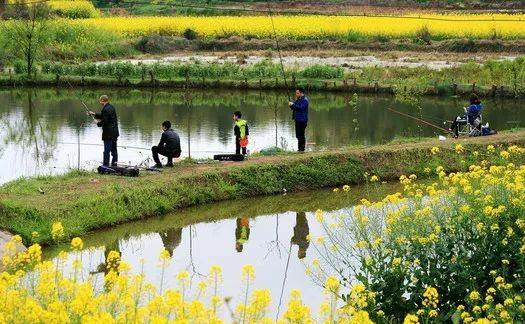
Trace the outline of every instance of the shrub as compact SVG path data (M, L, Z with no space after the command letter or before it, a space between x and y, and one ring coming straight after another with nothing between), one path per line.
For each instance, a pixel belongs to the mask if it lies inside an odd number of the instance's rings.
M454 315L467 323L483 318L489 314L496 314L497 323L502 323L509 318L516 322L522 322L524 318L523 296L525 269L525 188L521 180L525 177L525 166L516 167L512 162L521 160L525 149L515 146L499 149L489 146L486 152L468 152L458 143L455 148L456 154L485 161L478 165L472 165L469 172L446 174L441 166L433 169L440 180L433 183L418 183L415 176L400 177L405 192L391 195L376 203L363 200L361 205L354 208L350 215L340 215L331 221L318 217L323 223L327 239L336 249L326 249L324 253L327 264L337 271L345 282L351 282L355 278L366 286L367 290L374 293L375 302L366 309L381 310L385 315L384 319L376 318L378 323L402 322L407 313L417 317L431 319L423 323L451 322ZM439 160L440 148L431 148L429 162ZM465 314L463 304L473 309L477 305L478 309ZM504 166L489 165L488 160ZM480 299L478 292L485 294ZM480 309L486 303L486 309Z
M194 30L190 28L188 28L184 30L183 34L182 34L185 39L190 40L194 40L198 38L198 33Z
M100 12L96 9L91 1L77 0L62 0L58 1L54 0L49 2L51 9L58 15L62 17L74 19L87 18L92 18L100 16Z
M427 25L425 25L418 30L415 35L415 40L418 42L425 43L423 44L429 45L431 44L432 36L429 29Z
M299 72L299 76L306 78L327 79L333 79L342 78L344 75L344 69L340 67L334 67L326 65L316 64L311 66L307 67Z

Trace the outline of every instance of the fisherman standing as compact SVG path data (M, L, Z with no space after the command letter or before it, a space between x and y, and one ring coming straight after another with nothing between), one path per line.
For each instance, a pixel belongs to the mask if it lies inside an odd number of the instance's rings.
M246 120L242 119L242 114L239 110L233 113L233 119L235 123L234 129L236 149L236 153L237 155L241 154L241 148L242 150L242 154L245 155L247 154L248 137L249 133L248 125Z
M162 124L162 128L163 132L158 146L152 146L152 152L153 158L156 164L155 167L158 168L162 168L161 162L159 158L159 154L167 157L168 161L166 167L173 167L173 158L178 158L181 154L180 137L171 127L171 122L166 120Z
M293 113L293 118L295 122L295 129L296 137L298 141L298 152L304 152L306 144L305 131L307 126L308 118L308 111L309 103L308 99L305 95L305 90L302 88L298 88L296 91L296 98L295 102L289 102L289 106Z
M95 113L89 110L88 114L94 117L97 122L97 126L102 128L102 139L104 143L103 162L103 166L109 166L110 152L112 157L111 165L116 166L118 161L117 140L119 136L119 132L117 114L115 109L109 102L109 97L106 95L101 95L99 101L99 102L103 108L100 113Z

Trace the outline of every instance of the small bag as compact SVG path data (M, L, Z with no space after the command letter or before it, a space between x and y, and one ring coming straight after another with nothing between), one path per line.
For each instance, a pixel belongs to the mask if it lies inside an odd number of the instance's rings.
M99 174L110 175L110 174L115 175L131 177L135 177L139 176L139 169L135 167L124 167L114 166L110 167L106 166L99 166L97 170Z
M240 146L244 148L248 146L249 143L248 138L249 137L245 137L245 138L239 140L239 142Z
M245 157L241 154L220 154L218 155L214 155L214 160L221 161L243 161Z

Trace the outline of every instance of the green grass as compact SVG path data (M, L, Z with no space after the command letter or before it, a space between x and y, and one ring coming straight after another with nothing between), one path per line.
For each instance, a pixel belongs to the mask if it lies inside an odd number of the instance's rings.
M423 67L410 68L402 67L367 67L350 72L346 71L342 68L319 64L299 69L287 69L286 74L287 87L302 86L310 90L326 90L368 93L392 93L407 86L410 90L415 87L418 92L429 95L470 95L473 90L483 96L518 97L525 95L525 57L519 57L514 60L488 61L482 65L472 62L455 67L445 68L438 71ZM253 65L244 66L234 63L219 64L215 63L202 63L190 64L182 63L137 65L126 62L99 64L88 63L72 64L65 64L58 62L46 62L41 64L41 71L29 81L25 75L0 75L0 85L58 85L66 79L72 84L85 86L172 87L255 89L281 89L285 87L280 66L266 60ZM24 66L19 66L16 70L25 71Z
M385 180L397 179L400 175L413 173L424 176L424 169L442 164L450 171L466 170L470 164L480 162L471 154L456 154L453 148L455 142L440 143L434 140L400 145L388 145L365 149L350 149L328 152L299 155L260 157L242 163L213 165L181 165L170 171L166 171L161 174L145 174L137 178L125 178L75 172L60 176L56 176L21 179L2 186L0 192L0 228L22 235L25 241L30 240L32 231L40 232L40 243L50 243L50 227L53 222L61 221L67 229L68 236L81 235L93 230L145 217L164 214L180 208L218 201L280 193L285 189L290 192L316 189L363 182L365 172L376 175ZM524 131L477 139L461 141L466 147L466 151L482 150L489 143L525 143L523 139ZM432 145L442 145L442 153L437 157L430 156L429 150Z

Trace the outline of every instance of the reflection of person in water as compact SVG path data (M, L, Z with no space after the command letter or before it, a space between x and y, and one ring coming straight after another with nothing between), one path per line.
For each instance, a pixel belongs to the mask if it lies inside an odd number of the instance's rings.
M104 257L104 261L100 264L98 265L97 270L93 273L104 273L105 276L109 273L108 260L109 254L111 251L115 251L119 253L120 256L122 254L121 253L119 245L119 240L118 238L116 239L110 243L105 245Z
M306 257L306 252L309 246L309 242L307 238L309 234L309 227L305 212L296 212L296 224L294 228L294 234L291 239L291 243L298 245L299 250L298 251L298 259L302 259Z
M237 218L236 223L237 224L235 232L236 242L236 251L238 252L242 252L243 250L243 245L248 241L250 233L249 219L247 217L243 217L241 218Z
M159 232L158 233L160 236L163 243L164 248L167 250L171 257L172 255L173 257L173 252L175 248L176 248L180 245L181 241L182 232L182 228L176 229L175 230L174 228Z

